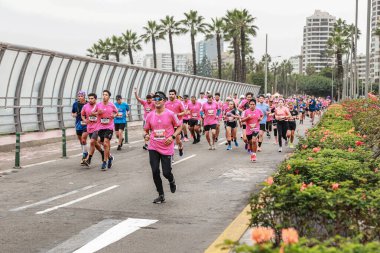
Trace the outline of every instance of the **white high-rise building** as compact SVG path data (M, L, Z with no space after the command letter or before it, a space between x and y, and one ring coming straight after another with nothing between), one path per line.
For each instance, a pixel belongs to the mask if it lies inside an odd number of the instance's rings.
M215 37L214 38L207 40L200 41L196 43L196 57L197 63L198 63L202 62L203 58L207 57L210 62L218 61L217 60L217 41ZM225 51L224 50L224 47L223 40L221 40L221 52Z
M380 0L372 0L371 29L371 38L370 59L370 82L378 83L379 82L380 74L380 43L379 36L376 36L375 33L377 27L380 27Z
M292 64L293 68L292 73L295 74L301 74L302 72L302 57L299 55L295 56L294 56L289 59L289 62Z
M192 58L192 54L176 54L174 55L175 61L175 68L176 72L185 73L187 73L188 67L187 67L189 62L191 62ZM155 56L157 56L157 69L168 71L172 71L171 57L170 53L159 53ZM154 66L153 58L153 54L148 54L144 57L144 61L143 65L144 67L153 68Z
M305 73L308 65L313 65L317 73L318 72L325 67L330 64L331 65L333 61L332 57L327 56L326 52L328 39L330 38L336 21L336 18L328 13L316 10L314 14L306 19L306 26L304 26L303 36L302 57L302 72Z
M365 54L361 54L357 56L357 62L358 78L358 82L363 84L365 83L366 75L366 58Z

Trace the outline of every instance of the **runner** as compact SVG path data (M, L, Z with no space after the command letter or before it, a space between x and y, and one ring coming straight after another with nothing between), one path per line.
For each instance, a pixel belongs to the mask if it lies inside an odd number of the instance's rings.
M116 101L115 105L118 111L118 112L114 120L115 126L115 130L116 136L118 140L118 145L117 150L121 150L122 145L123 147L124 138L123 136L124 130L126 126L127 120L127 116L129 115L130 109L128 104L124 102L122 102L122 98L121 94L116 96Z
M90 138L90 148L89 153L87 157L84 161L84 165L88 166L91 164L91 160L96 148L100 153L102 157L102 162L104 159L104 152L101 147L97 141L98 137L98 134L97 129L100 122L99 118L95 116L92 116L92 112L94 108L96 105L97 96L95 93L92 93L88 94L88 103L83 106L81 113L82 121L85 121L87 126L87 131Z
M264 116L263 112L259 109L256 108L256 100L252 99L249 102L249 109L245 110L243 113L242 118L242 122L246 122L246 135L250 149L250 160L254 163L257 159L256 155L258 138L260 127L260 123Z
M216 127L218 122L219 116L218 114L219 110L218 104L213 101L213 97L210 93L207 98L207 103L203 104L201 112L203 113L204 117L204 128L206 136L209 146L209 150L214 150L216 149L215 145L216 135ZM211 131L211 135L212 141L210 138L210 129Z
M306 105L306 104L303 100L303 98L300 98L299 107L299 113L301 114L300 117L300 124L303 124L303 122L305 118L306 110L305 111Z
M188 110L189 114L191 117L189 120L189 129L192 135L193 139L194 139L193 144L200 142L201 135L200 133L201 117L200 113L202 108L202 104L201 103L196 101L196 97L195 96L191 96L191 101L188 105Z
M258 139L258 146L257 151L260 152L262 151L261 147L262 145L264 134L266 130L267 115L269 114L270 110L270 108L268 104L264 103L265 98L264 95L259 95L258 102L256 105L256 108L261 110L262 111L264 116L260 123L260 129Z
M279 99L277 108L275 110L275 116L277 123L278 140L279 148L278 152L282 152L282 140L283 138L287 144L287 136L288 121L286 121L291 115L289 110L288 108L284 106L284 99L280 98L282 99Z
M219 109L218 110L218 116L219 114L218 122L216 128L216 137L215 141L217 142L219 137L220 129L220 124L222 120L223 116L222 111L223 105L223 101L220 100L220 94L221 93L217 92L215 94L215 103L217 103Z
M288 119L288 131L287 136L290 136L290 141L289 148L294 148L294 146L293 144L296 127L296 119L298 119L298 114L299 114L297 109L295 108L293 103L289 103L289 110L291 115Z
M198 102L202 105L207 102L207 97L205 97L205 93L204 92L200 92L200 98L197 99L197 103ZM201 120L201 130L203 135L205 134L204 125L204 120L202 115Z
M171 111L177 116L180 123L180 128L182 128L182 119L185 113L185 110L182 103L177 99L176 98L177 94L175 89L171 89L170 91L169 89L169 99L166 103L165 101L165 108L169 109ZM183 148L184 150L183 144L181 140L181 136L179 134L176 138L176 144L178 145L179 155L179 156L183 156ZM182 129L180 132L181 133Z
M268 100L269 112L267 117L266 128L267 136L270 140L271 137L271 133L273 128L273 115L271 109L272 111L273 103L273 99L270 97Z
M189 104L191 103L188 95L184 95L183 97L183 101L182 103L185 110L185 113L183 117L183 126L182 130L184 135L184 139L183 137L184 142L188 142L189 141L188 136L188 132L187 132L189 125L189 121L191 117L190 113L188 109Z
M236 147L238 147L238 143L236 138L237 128L237 119L239 119L240 118L239 113L234 102L235 101L230 100L228 103L228 107L224 111L224 117L226 124L226 136L228 147L227 145L227 150L231 150L232 149L231 142L233 140Z
M314 121L316 108L316 101L314 95L312 95L308 104L308 106L310 114L311 121L312 125L314 125Z
M173 112L165 108L165 101L166 95L162 92L156 92L153 97L155 105L155 111L149 114L146 119L146 123L144 127L145 133L145 139L150 140L148 148L149 152L150 165L152 170L153 179L159 196L152 202L156 204L164 203L165 199L161 176L159 167L161 162L162 171L165 178L169 181L170 189L173 194L176 190L176 185L174 177L172 173L171 160L171 156L174 155L174 140L176 140L181 131L181 123Z
M249 108L249 102L252 98L253 97L253 93L249 92L247 92L245 96L240 103L238 109L241 113ZM248 142L246 135L246 123L244 122L242 122L242 138L245 143L245 151L246 149L249 153L250 152Z
M105 90L103 92L103 101L96 104L93 110L93 116L96 116L100 118L100 124L98 124L98 135L100 138L100 142L103 143L104 151L104 157L103 162L101 168L104 171L111 168L114 157L110 153L110 141L112 138L114 126L114 118L118 112L118 110L114 104L109 101L111 95L111 91Z
M147 116L150 112L155 110L155 105L152 101L152 96L153 95L149 94L146 96L146 100L142 100L137 94L137 89L138 88L134 87L134 91L135 97L142 105L144 109L144 114L143 119L144 119L143 123L143 127L145 125L145 121ZM145 141L143 148L145 150L147 150L148 144L146 140L144 138L144 143Z
M234 104L235 102L236 107L238 107L240 103L240 99L238 97L237 93L234 93L233 98Z
M85 91L79 91L77 94L77 99L73 104L71 114L74 119L75 117L75 124L76 134L81 146L82 152L82 154L81 165L85 165L84 161L87 157L88 156L87 145L87 135L88 137L86 122L82 121L81 112L83 107L87 102L85 98L86 94Z

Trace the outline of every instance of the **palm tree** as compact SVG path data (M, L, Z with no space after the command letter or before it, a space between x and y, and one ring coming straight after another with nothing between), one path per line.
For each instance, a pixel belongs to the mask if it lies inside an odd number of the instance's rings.
M335 56L337 67L337 72L336 76L337 84L337 95L339 100L342 92L343 76L343 56L347 51L350 45L350 42L348 38L349 35L346 22L342 19L338 19L336 23L334 24L334 28L330 38L328 40L327 45L328 49L328 53Z
M164 38L163 34L161 31L161 26L156 23L156 21L148 21L148 25L142 28L146 31L145 32L142 36L141 34L141 39L144 40L145 43L148 43L150 41L152 42L153 56L154 68L157 68L156 48L156 41Z
M120 55L124 53L125 52L125 48L123 39L124 38L113 35L110 40L110 54L115 56L116 60L116 62L120 62Z
M97 58L97 59L101 57L101 47L98 45L100 44L94 43L91 47L87 49L88 54L86 55L93 58Z
M273 72L274 78L274 91L273 89L272 93L278 92L277 89L277 72L279 67L279 63L277 62L273 62L271 66L271 71Z
M175 59L173 45L173 38L172 40L173 35L179 35L184 32L182 28L180 27L181 23L177 21L174 20L174 16L168 16L168 14L165 18L160 20L161 24L160 29L161 27L160 32L162 32L163 36L168 36L169 40L170 49L171 55L172 67L172 71L175 72Z
M133 65L134 64L133 57L132 53L137 51L142 50L141 45L141 40L137 35L137 33L130 31L132 30L127 30L126 32L122 34L126 51L123 52L123 55L129 54L130 63Z
M286 87L286 91L285 93L288 97L289 93L289 86L290 82L289 80L291 78L291 74L293 70L293 66L289 60L286 60L285 66L285 70L287 78ZM289 76L289 79L288 78Z
M109 60L109 56L111 55L111 42L110 38L106 38L105 40L99 39L97 44L98 44L100 52L101 58L101 59L108 60Z
M196 59L195 42L195 36L199 33L205 33L206 29L206 24L204 21L204 17L199 15L197 11L191 10L187 13L184 13L185 17L186 18L180 22L185 26L184 31L185 33L190 32L192 50L193 66L193 74L196 75L197 73Z
M211 39L216 38L217 46L218 70L218 78L222 80L222 68L221 49L221 45L223 37L224 22L223 19L216 18L212 18L212 23L207 25L208 28L207 31L206 39Z
M225 40L230 41L232 40L231 45L234 55L234 71L233 80L236 81L240 81L241 75L241 67L240 46L240 30L238 25L238 21L237 19L238 15L237 13L238 11L239 10L235 9L231 11L227 11L226 15L223 19L225 23L225 30L224 32L225 36Z

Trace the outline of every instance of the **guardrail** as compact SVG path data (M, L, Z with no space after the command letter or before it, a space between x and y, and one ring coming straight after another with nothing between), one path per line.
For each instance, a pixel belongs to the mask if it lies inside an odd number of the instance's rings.
M196 95L203 91L220 92L222 99L234 93L243 94L250 91L257 95L259 91L259 86L229 81L141 67L68 54L35 48L16 45L0 42L0 134L30 131L45 131L49 129L61 129L74 126L74 122L71 116L71 106L79 90L101 94L102 90L107 89L111 91L113 97L118 94L122 95L131 106L130 121L142 119L142 108L133 95L133 87L137 85L139 96L143 98L149 93L160 90L166 93L173 88L180 94Z

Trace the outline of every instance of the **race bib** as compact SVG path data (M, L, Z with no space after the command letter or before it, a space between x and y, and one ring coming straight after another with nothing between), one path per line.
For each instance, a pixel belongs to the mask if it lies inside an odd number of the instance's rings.
M117 118L122 118L123 114L122 112L118 112L117 114Z
M255 129L256 124L250 124L249 127L250 125L250 130L252 131L256 130Z
M194 118L198 118L198 114L196 113L192 113L192 117Z
M109 124L110 123L110 119L108 118L101 118L101 124Z
M150 112L151 110L152 109L148 107L146 108L145 109L146 112Z
M84 121L81 121L81 125L84 126L88 124Z
M158 130L154 130L154 139L157 140L164 140L165 138L165 129L156 129Z
M89 119L89 121L94 122L98 121L97 120L97 117L95 116L90 116Z
M231 122L232 121L234 121L234 118L230 116L231 117L227 117L227 120Z
M214 115L214 110L208 110L208 115Z

